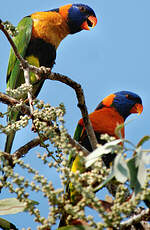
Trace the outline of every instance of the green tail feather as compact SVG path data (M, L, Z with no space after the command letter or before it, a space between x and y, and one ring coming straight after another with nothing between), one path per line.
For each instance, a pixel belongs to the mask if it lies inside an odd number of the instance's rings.
M4 151L8 153L10 153L12 148L12 145L14 140L15 134L17 132L12 131L9 135L7 135L5 146L5 147Z

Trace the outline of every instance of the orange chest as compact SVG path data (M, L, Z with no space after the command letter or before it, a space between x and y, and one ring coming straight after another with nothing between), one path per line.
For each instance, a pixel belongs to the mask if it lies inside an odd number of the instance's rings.
M107 133L108 135L113 136L117 138L118 138L115 133L115 128L116 130L117 125L123 124L124 123L124 119L116 112L114 108L102 108L104 109L97 110L92 113L89 115L94 131L99 133L103 134ZM124 128L122 128L121 131L122 136L124 139ZM83 121L81 118L80 122L83 123Z
M55 46L56 50L62 40L69 34L69 29L67 24L60 14L59 14L55 12L37 12L39 13L32 14L31 17L33 21L32 32L32 37L36 38L40 38L49 43L50 43Z

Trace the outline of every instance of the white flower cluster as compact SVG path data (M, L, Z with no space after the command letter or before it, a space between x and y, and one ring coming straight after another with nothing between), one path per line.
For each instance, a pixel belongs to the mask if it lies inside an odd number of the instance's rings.
M18 31L16 27L12 25L9 21L6 21L2 23L9 34L11 36L15 37L18 33Z
M17 89L13 89L13 91L11 88L7 88L6 91L6 93L10 96L19 100L20 99L26 99L27 95L28 92L32 92L32 85L30 85L30 86L25 83L23 84L19 87Z

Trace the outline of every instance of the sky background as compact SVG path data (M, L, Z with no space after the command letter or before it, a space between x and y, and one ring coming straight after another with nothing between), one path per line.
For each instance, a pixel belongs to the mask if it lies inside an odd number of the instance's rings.
M143 101L144 110L141 116L131 115L136 118L126 128L126 138L135 144L145 135L150 135L150 129L149 120L150 108L149 104L150 86L150 15L149 13L150 5L150 0L128 0L124 1L120 0L83 0L78 2L73 0L72 1L56 0L42 0L23 1L15 0L14 1L6 0L1 2L0 13L0 18L4 21L8 20L15 25L19 22L21 18L34 12L48 10L70 3L83 3L88 5L93 8L97 16L98 22L96 27L90 31L83 31L74 35L70 35L64 39L58 48L56 62L53 72L59 72L71 78L81 84L84 90L88 111L92 112L100 101L106 96L111 93L123 90L127 90L132 91L140 95ZM65 104L67 112L65 116L66 123L65 125L69 133L73 136L76 125L81 116L80 111L77 106L77 100L74 91L67 86L55 81L46 81L38 97L46 103L50 103L52 106L56 106L62 102ZM6 83L6 75L10 46L3 33L0 31L0 91L5 93ZM30 162L32 166L40 170L42 173L47 175L49 179L53 181L55 187L60 187L59 178L54 170L49 172L47 168L36 159L36 153L42 149L37 148L33 150L24 158L25 162ZM29 214L24 213L5 217L14 223L19 229L31 226L32 229L36 229L36 225L33 221ZM15 150L22 145L35 136L30 129L31 125L28 128L17 134L12 150ZM46 216L47 212L45 201L41 201L40 205L42 214ZM0 150L4 150L4 145L5 135L0 135ZM1 194L1 198L12 197L5 190ZM6 106L0 103L0 111L6 111ZM149 149L150 143L146 143L144 147ZM40 200L40 195L36 194L36 199Z

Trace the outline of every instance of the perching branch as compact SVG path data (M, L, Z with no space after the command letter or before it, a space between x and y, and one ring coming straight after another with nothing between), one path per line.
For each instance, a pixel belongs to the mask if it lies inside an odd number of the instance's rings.
M89 118L88 115L87 107L86 107L84 94L82 89L81 85L72 80L66 76L59 74L55 73L51 73L51 69L47 68L38 68L34 66L28 64L26 60L24 60L20 54L18 52L17 48L12 39L9 35L7 31L5 29L2 23L2 21L0 21L0 28L7 38L13 49L16 56L20 62L23 69L27 69L27 68L31 71L37 74L38 74L38 80L43 79L47 79L59 81L69 86L75 90L78 101L78 106L80 109L83 119L86 131L93 150L96 149L97 145L97 140L94 132Z

